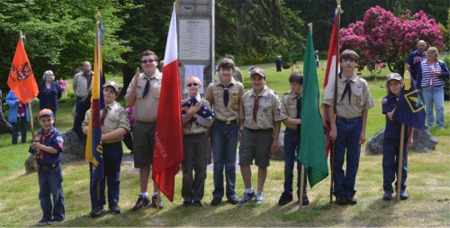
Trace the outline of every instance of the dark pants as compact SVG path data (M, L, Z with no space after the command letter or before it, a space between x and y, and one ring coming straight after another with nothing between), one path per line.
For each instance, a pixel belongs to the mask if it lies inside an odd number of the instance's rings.
M63 194L62 183L63 179L61 169L61 165L59 164L53 168L51 167L41 166L38 173L40 191L39 192L39 197L41 208L43 212L43 219L48 221L53 218L56 219L64 219L65 217L64 195ZM53 197L53 203L51 202Z
M99 191L97 183L92 183L92 177L91 178L90 191L91 199L91 203L92 207L101 206L106 205L105 192L105 181L107 182L108 192L108 203L110 206L117 205L119 200L120 186L120 167L123 153L121 141L115 143L107 144L103 144L104 173L105 175L103 179L99 183ZM92 174L92 164L90 164L91 172L91 176Z
M351 118L347 119L348 118L336 117L336 124L338 132L337 138L335 142L334 183L334 195L339 196L354 196L356 192L355 187L355 182L359 164L360 156L360 148L359 139L362 128L362 117ZM343 164L346 156L346 169L344 174ZM346 149L348 154L345 156Z
M298 179L297 184L297 189L300 190L301 172L301 163L297 159L300 142L300 134L299 130L289 129L291 128L285 128L284 143L284 159L285 163L284 170L284 193L293 194L293 173L295 162L297 161L297 174ZM305 168L304 177L304 192L307 193L307 173Z
M219 122L215 122L211 129L211 141L213 153L214 175L214 186L213 197L217 197L222 198L224 194L224 177L223 173L225 169L226 185L226 194L227 198L231 197L236 196L235 188L236 178L236 159L237 147L238 129L238 125L237 121L233 121L231 124L227 124Z
M396 140L392 139L384 138L383 145L383 158L382 162L383 172L383 190L386 192L393 193L394 191L392 185L397 175L397 180L398 182L398 162L399 156L400 140ZM402 174L401 186L401 190L406 190L407 168L407 143L405 140L403 151ZM396 181L395 186L398 186Z
M201 201L204 195L204 189L205 181L207 174L207 155L210 151L208 144L208 139L206 133L202 133L200 134L188 135L184 135L184 158L182 162L183 179L182 184L182 196L185 201ZM193 175L193 171L195 172L195 176Z
M22 117L17 117L17 122L14 123L13 121L12 125L13 129L12 140L12 144L17 144L18 142L18 136L19 126L20 124L21 135L21 139L22 143L24 143L26 142L27 134L27 121L26 116Z

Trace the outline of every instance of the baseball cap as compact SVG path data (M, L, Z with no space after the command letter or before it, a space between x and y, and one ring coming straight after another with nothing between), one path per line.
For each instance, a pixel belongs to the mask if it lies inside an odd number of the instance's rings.
M119 86L116 82L112 81L107 81L109 82L104 83L103 88L108 87L106 86L110 86L113 87L116 93L118 94L119 92Z
M391 73L387 75L386 78L387 82L389 82L391 80L396 80L402 82L402 77L397 73Z
M260 76L264 78L266 77L264 69L258 67L254 67L251 71L251 76L255 74L259 74Z
M38 116L38 120L39 119L44 116L54 116L53 112L49 109L43 109L39 112Z

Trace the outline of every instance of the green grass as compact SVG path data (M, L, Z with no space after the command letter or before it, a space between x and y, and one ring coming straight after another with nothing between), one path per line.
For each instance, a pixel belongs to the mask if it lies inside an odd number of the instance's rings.
M282 191L283 181L283 162L271 161L265 188L266 203L260 205L250 204L241 208L225 203L217 207L208 205L212 198L211 194L213 187L212 173L208 173L205 189L204 206L200 208L183 208L181 194L181 174L176 176L175 202L171 203L163 197L166 207L160 211L150 208L136 212L131 211L139 192L139 177L131 162L122 164L120 205L123 211L120 215L107 214L95 219L89 217L90 208L88 163L84 162L63 164L64 188L67 219L59 226L225 226L229 227L242 226L383 226L450 226L449 198L450 194L450 142L449 138L450 102L445 102L446 131L431 129L432 134L439 140L436 150L430 153L410 153L408 158L409 166L407 186L410 199L400 202L393 201L389 202L382 201L382 177L381 156L366 156L363 148L356 186L357 190L358 204L354 206L338 206L329 204L329 177L307 192L312 204L301 209L294 202L281 208L276 204ZM0 226L32 226L39 220L42 214L39 204L37 174L25 175L23 164L28 156L28 144L11 145L11 136L7 134L0 134L0 182L2 186L0 192ZM378 74L377 83L373 77L367 77L376 106L368 112L367 134L368 138L384 127L384 117L381 113L381 99L385 94L385 89L381 87L387 71ZM280 73L275 72L274 64L259 65L266 69L269 87L279 92L280 96L289 90L288 76L292 70L284 70ZM58 115L58 130L65 131L72 127L72 109L74 101L67 93L63 96ZM237 173L236 190L240 196L244 189L241 174ZM246 91L251 88L246 66L241 66L245 79ZM319 70L319 83L323 83L324 70ZM32 112L36 115L39 102L35 102ZM256 184L256 170L253 166L253 183ZM107 78L121 83L121 77ZM363 75L369 75L369 72L363 71Z

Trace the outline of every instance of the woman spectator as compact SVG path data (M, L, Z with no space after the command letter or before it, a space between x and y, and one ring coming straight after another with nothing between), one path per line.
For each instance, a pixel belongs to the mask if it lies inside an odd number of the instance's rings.
M21 135L21 139L22 143L26 143L27 131L27 124L30 119L30 115L29 111L28 104L23 104L12 90L10 90L6 97L6 101L9 107L8 120L13 126L12 144L16 145L18 141L18 137L19 121L20 123ZM33 101L31 99L30 103Z
M421 92L423 96L424 102L426 106L426 115L427 123L428 127L432 127L434 123L434 119L433 106L435 107L436 115L436 126L441 129L444 129L444 86L445 84L444 79L449 79L449 70L446 64L442 61L438 60L439 54L437 47L429 47L426 52L426 59L422 61L420 65L418 70L417 87Z
M46 109L50 109L53 113L56 118L56 112L58 108L58 100L61 98L62 92L61 86L56 82L54 82L55 77L52 71L48 70L44 72L43 76L43 80L38 86L39 91L38 98L40 101L40 110Z

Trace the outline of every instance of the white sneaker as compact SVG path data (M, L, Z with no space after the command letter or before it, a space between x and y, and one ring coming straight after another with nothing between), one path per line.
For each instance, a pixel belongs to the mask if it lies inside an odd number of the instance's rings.
M257 192L256 195L255 199L255 203L258 204L264 203L264 201L265 201L263 192Z

